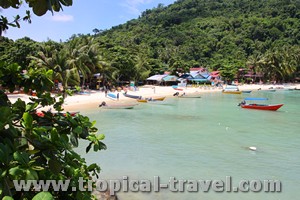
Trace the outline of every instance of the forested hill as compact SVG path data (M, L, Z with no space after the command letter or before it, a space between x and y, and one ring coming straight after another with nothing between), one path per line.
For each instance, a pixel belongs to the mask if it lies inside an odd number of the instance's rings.
M179 72L188 72L190 67L206 67L212 70L219 70L223 78L229 80L233 79L240 68L249 69L253 74L258 73L263 76L263 81L291 81L300 80L300 0L179 0L173 4L166 6L160 4L155 8L144 11L138 19L131 20L123 24L101 32L95 27L93 35L73 35L68 41L61 43L50 41L38 43L26 37L15 41L0 37L0 68L2 60L8 64L16 63L26 70L31 67L43 67L54 71L53 79L63 82L65 86L82 84L86 81L90 81L95 73L102 74L104 81L115 83L132 80L139 81L144 80L150 75L169 71L175 74Z
M152 74L166 70L175 71L182 70L186 71L189 67L198 66L203 66L223 71L223 75L235 73L238 68L250 66L257 66L257 70L264 72L268 78L290 79L295 77L296 71L299 71L300 12L300 0L178 0L174 4L167 6L160 4L155 8L143 12L139 18L105 31L97 33L97 40L109 59L114 61L118 56L118 62L115 67L119 68L120 62L126 65L127 59L122 59L121 56L143 63ZM273 63L273 66L266 66L264 62L275 60L282 62L294 62L288 66L281 66L277 63ZM297 69L286 69L286 72L276 72L277 67L295 68ZM271 68L272 74L268 74Z

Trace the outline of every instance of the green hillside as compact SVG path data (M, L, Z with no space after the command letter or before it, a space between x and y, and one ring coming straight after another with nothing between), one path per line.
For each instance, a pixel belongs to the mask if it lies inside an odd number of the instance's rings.
M65 86L70 85L76 85L90 80L94 73L102 73L104 81L116 83L132 80L143 81L150 75L169 71L175 74L182 72L188 72L190 67L206 67L211 70L219 70L225 80L232 80L240 68L248 70L253 74L261 74L264 82L270 81L285 82L300 80L300 0L179 0L173 4L166 6L160 4L155 8L144 11L138 19L131 20L124 24L103 31L95 28L92 35L73 35L68 41L61 43L50 41L38 43L26 37L15 41L0 37L0 60L10 63L17 63L24 69L34 66L51 69L55 72L53 79L63 82Z
M269 78L289 80L295 77L295 72L299 70L299 64L300 18L300 1L278 0L209 0L180 0L166 7L161 4L153 9L144 11L139 18L98 34L97 39L103 52L107 52L109 59L114 60L118 54L138 57L148 64L147 69L151 69L151 74L168 70L175 72L180 70L187 71L189 67L198 66L204 66L214 70L218 69L226 73L235 73L237 68L244 68L250 65L258 65L257 70L267 72L272 68L273 73L265 75ZM276 66L263 66L262 61L268 62L274 59L280 62L292 62L291 66L283 66L273 63ZM285 68L295 68L286 73L277 72L276 67Z

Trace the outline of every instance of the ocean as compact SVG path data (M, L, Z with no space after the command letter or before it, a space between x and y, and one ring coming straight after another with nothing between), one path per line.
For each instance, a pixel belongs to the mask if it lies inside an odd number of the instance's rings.
M300 182L300 134L299 130L300 118L300 91L277 90L276 92L258 91L242 95L215 93L204 93L200 99L176 98L167 98L163 104L145 103L139 105L133 109L104 110L97 108L80 112L97 121L98 132L106 135L104 142L109 149L97 153L93 152L86 154L85 149L87 143L83 142L77 150L89 163L98 163L101 167L100 179L115 180L123 180L125 175L128 180L153 180L155 176L159 177L161 183L168 183L171 176L179 180L191 180L220 180L225 181L229 176L232 180L232 186L238 186L241 180L254 180L263 182L267 180L278 180L281 184L281 192L271 192L257 191L241 192L225 191L217 192L213 191L205 192L200 189L194 192L187 191L188 184L183 188L184 192L177 191L173 192L168 188L164 188L157 192L117 192L118 197L123 200L147 199L196 199L218 200L222 199L241 200L260 199L264 200L291 199L298 199L300 194L299 188ZM270 104L282 103L285 105L277 111L264 111L243 109L236 105L246 97L267 97ZM256 147L256 151L249 150L249 147Z

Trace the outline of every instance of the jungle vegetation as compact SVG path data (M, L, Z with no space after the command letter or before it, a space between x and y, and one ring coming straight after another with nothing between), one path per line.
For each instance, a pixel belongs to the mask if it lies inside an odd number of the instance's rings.
M50 40L45 42L39 43L28 38L24 38L14 41L2 37L0 45L0 59L10 63L18 63L24 69L32 65L54 70L53 77L67 84L78 84L82 78L81 82L88 81L94 73L101 73L105 79L114 83L131 80L139 81L144 80L150 75L169 71L175 74L179 72L188 72L190 67L205 67L211 70L219 70L225 79L233 79L240 68L264 75L262 81L289 82L299 80L300 38L300 0L266 0L262 1L256 0L178 0L173 4L166 6L160 3L157 7L143 11L138 19L133 19L124 24L119 25L107 30L95 29L88 35L80 34L71 36L67 41L58 43ZM68 77L64 81L61 77Z

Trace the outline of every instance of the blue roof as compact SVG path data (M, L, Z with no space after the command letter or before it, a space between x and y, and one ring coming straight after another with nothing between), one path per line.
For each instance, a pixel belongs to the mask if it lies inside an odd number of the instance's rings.
M268 100L268 98L264 98L254 97L248 97L243 100Z
M190 81L201 82L208 82L210 80L206 79L189 79Z
M178 77L177 76L169 75L167 76L162 78L162 80L168 82L168 81L170 82L174 81L173 82L177 81Z

